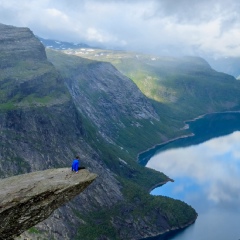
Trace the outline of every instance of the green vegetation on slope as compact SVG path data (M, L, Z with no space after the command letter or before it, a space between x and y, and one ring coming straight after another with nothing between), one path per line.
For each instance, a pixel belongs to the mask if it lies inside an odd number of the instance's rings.
M65 87L63 87L63 82L62 78L56 71L53 65L47 61L37 61L27 60L23 59L18 61L16 65L7 67L1 69L0 82L0 93L1 97L0 102L0 110L10 110L15 109L19 107L34 107L39 106L50 105L58 103L63 102L70 99L70 96Z
M78 231L78 239L80 239L83 235L85 239L94 239L100 236L107 236L111 239L120 239L116 228L113 228L112 222L115 216L122 216L119 221L124 223L129 214L134 216L134 223L145 217L152 219L152 226L157 223L156 215L164 215L169 224L169 228L184 225L192 221L196 218L196 212L189 206L182 202L163 197L154 197L149 195L149 191L154 185L162 183L170 179L164 174L151 169L145 168L139 165L136 160L137 154L148 146L151 146L161 141L164 134L171 137L171 126L166 125L167 121L164 118L159 121L156 120L138 119L136 125L136 119L123 114L116 117L123 125L117 125L107 113L105 109L101 109L104 116L110 120L106 126L110 137L114 144L110 143L103 138L99 132L99 129L92 121L84 111L85 106L82 107L77 105L81 112L83 128L85 129L85 140L96 150L110 170L115 173L117 178L123 187L122 191L126 201L108 209L103 209L91 212L90 216L84 216L77 212L75 214L86 222ZM90 71L94 65L99 65L95 61L87 60L77 57L64 55L54 51L47 52L49 58L65 78L68 86L72 88L77 82L77 88L82 89L79 95L83 95L89 98L87 103L95 106L100 98L108 101L108 94L99 92L92 89L97 83L92 84L92 79L96 76ZM130 209L128 214L125 209ZM109 71L106 65L105 71ZM98 76L99 78L101 74L99 71ZM98 118L102 117L98 114ZM85 104L81 101L80 104ZM96 110L92 109L93 113ZM127 228L123 228L127 231Z
M125 207L127 206L132 210L131 214L135 217L135 222L139 218L143 218L159 211L160 216L165 216L169 224L169 228L176 226L182 226L196 218L196 212L183 202L163 197L153 197L148 194L148 190L154 185L162 181L167 180L166 176L160 174L155 171L149 169L145 169L138 165L135 161L138 152L170 138L176 137L187 133L186 131L180 130L183 126L184 121L206 113L239 109L239 100L240 84L231 76L214 71L203 59L187 57L182 59L170 58L156 58L144 55L140 56L133 54L100 50L96 50L92 53L82 54L78 51L67 53L89 58L93 60L106 61L111 63L124 74L129 77L150 100L156 111L160 117L160 121L138 119L136 124L136 119L122 115L118 117L126 128L113 128L115 133L111 138L117 145L107 144L98 134L98 127L91 126L91 129L85 126L90 131L95 131L91 136L98 136L96 141L91 138L89 140L94 149L98 149L101 156L109 168L118 175L118 180L123 184L123 192L126 199ZM81 88L86 89L87 83L82 76L83 70L87 67L91 67L94 62L90 60L86 60L79 57L64 56L56 52L48 51L48 56L54 64L67 79L74 78L78 83ZM109 223L111 218L113 209L107 209L108 214L103 210L99 217L97 212L92 213L96 222L93 221L89 226L84 226L79 229L79 236L91 236L89 239L106 234L106 228L111 238L116 238L117 234ZM98 101L99 95L93 95L90 99L95 105ZM122 206L118 206L115 210L118 216L121 212ZM90 120L86 116L85 124L91 125ZM94 230L99 220L101 223L95 233ZM64 64L71 60L71 66ZM108 95L101 95L107 101ZM134 204L135 208L131 208L131 204ZM152 219L155 224L157 219ZM111 122L108 127L111 128ZM90 79L92 75L88 75Z
M174 57L160 57L141 54L118 51L96 49L96 50L89 52L77 50L71 50L63 51L70 54L100 61L107 61L111 63L120 71L134 81L141 91L149 98L154 100L153 103L159 115L168 117L171 125L171 119L175 119L179 121L187 120L203 114L219 111L226 111L239 109L240 100L238 96L240 89L240 82L233 77L229 75L217 72L212 69L207 62L200 58L194 57L172 58Z
M62 150L71 143L80 144L74 136L81 136L82 143L86 141L104 162L119 182L125 200L116 205L94 210L87 214L80 214L76 209L75 214L84 222L78 232L78 239L92 239L103 236L115 239L122 239L117 228L123 224L123 231L127 236L132 230L124 223L131 217L130 222L140 226L142 220L158 232L187 224L196 219L196 211L183 202L164 197L156 197L149 195L149 190L153 185L169 180L164 174L141 166L136 162L137 154L141 151L156 144L177 136L183 135L186 131L180 129L184 125L183 121L207 112L233 110L239 108L239 84L231 77L215 72L202 59L190 58L179 59L171 58L159 58L152 56L129 53L97 50L82 53L76 50L75 52L68 50L69 54L79 55L97 60L110 62L124 74L130 78L147 97L149 105L153 106L159 118L150 117L145 118L134 115L132 110L139 110L138 106L132 106L125 103L125 108L121 108L118 97L113 91L107 92L112 87L100 80L105 77L117 81L123 78L111 68L99 62L49 51L48 56L60 73L55 72L55 67L46 61L37 61L22 59L20 54L18 61L8 61L9 66L3 61L1 66L3 73L0 78L1 86L0 90L1 96L0 108L5 118L10 113L11 122L6 127L10 142L5 137L2 149L10 149L11 144L15 143L15 148L21 151L21 147L28 143L28 149L39 154L44 153L41 159L49 159L45 166L61 166L62 162L54 161L56 157L54 153L73 153L75 148ZM27 172L31 166L13 151L10 159L17 167L16 172ZM69 94L63 83L63 77L79 112L77 115L74 109L69 110L72 105L63 104L58 108L48 108L53 105L71 99ZM24 116L34 123L28 136L27 132L28 126L19 126L18 122L24 123ZM8 111L14 108L27 108L37 111L22 112L16 116L16 111ZM69 123L69 119L75 121L79 126ZM49 132L52 139L48 146ZM17 144L20 137L23 145ZM77 134L67 134L76 130ZM65 133L63 141L58 141ZM128 90L124 84L122 90ZM39 129L34 128L36 122ZM140 100L137 105L143 104ZM34 229L33 233L38 234Z
M92 212L88 215L83 215L76 211L75 214L87 223L78 228L78 234L75 239L81 239L83 236L85 240L97 239L101 236L107 236L111 239L124 239L119 234L120 229L122 235L131 236L132 229L126 226L126 221L135 222L135 224L139 224L139 228L144 228L148 225L155 226L156 232L162 232L166 231L166 228L170 230L179 227L183 227L189 224L190 222L195 220L197 216L195 210L185 203L181 201L162 196L151 196L139 185L128 180L122 178L123 188L123 192L126 200L124 203L118 204L108 209L101 209ZM117 221L120 226L122 225L121 229L114 228L112 223L116 222ZM167 226L162 226L161 218L167 219Z
M99 106L99 101L106 102L111 104L112 99L108 96L112 93L107 93L99 88L93 79L97 77L93 73L99 71L97 68L98 62L74 56L63 54L57 51L47 50L48 58L49 58L65 78L71 89L75 83L80 91L78 95L84 95L87 99L87 104L91 103L91 106L98 106L99 109L97 118L103 118L106 123L105 127L116 145L120 147L130 155L136 157L138 153L145 150L163 141L185 134L184 130L180 128L184 126L183 122L178 120L177 116L169 110L167 105L149 99L149 101L154 106L160 117L160 120L152 119L145 119L141 118L137 119L131 115L131 104L124 114L119 114L117 113L119 109L114 110L114 101L112 104L113 107L109 109ZM99 72L98 77L106 78L110 76L103 75ZM83 113L85 110L85 103L81 101ZM114 79L115 82L119 80L113 75L109 77ZM109 71L107 68L103 71ZM114 114L118 114L115 118ZM136 104L142 104L141 102Z

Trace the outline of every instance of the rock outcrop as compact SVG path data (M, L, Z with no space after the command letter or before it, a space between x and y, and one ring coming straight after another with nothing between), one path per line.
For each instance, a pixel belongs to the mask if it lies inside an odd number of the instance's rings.
M0 182L0 240L9 240L19 235L26 230L47 218L56 209L76 196L85 189L88 185L92 183L97 176L96 174L91 173L87 170L82 170L77 173L73 172L68 168L62 168L58 169L51 169L43 171L39 171L3 179Z
M36 228L40 229L41 236L46 233L45 239L73 239L77 234L79 226L88 224L81 216L87 216L93 211L97 211L101 208L110 208L119 202L124 200L121 190L121 185L103 161L98 148L92 148L88 142L89 133L83 123L82 117L74 104L62 77L51 63L47 59L43 45L37 39L29 29L0 25L0 103L0 178L10 177L14 175L54 168L65 167L70 165L73 157L77 154L81 156L81 164L91 171L97 173L99 177L81 194L68 204L58 209L46 220L38 224Z
M196 217L195 211L189 206L181 202L161 197L153 197L148 194L148 190L155 184L166 180L166 176L150 169L144 168L134 160L139 149L146 149L146 143L151 144L157 126L162 126L162 120L152 105L151 101L145 97L129 79L125 77L109 64L95 62L77 58L66 58L66 54L57 55L58 63L47 58L43 47L29 29L0 25L0 33L0 84L0 178L10 177L17 174L69 166L73 158L76 154L80 156L82 165L99 176L86 190L67 204L58 209L47 219L21 234L20 238L36 239L41 240L45 239L66 240L85 238L85 240L102 239L139 239L156 235L187 223ZM20 220L23 226L32 211L33 217L39 215L33 206L25 217ZM15 232L13 222L8 222L9 229ZM156 139L160 136L155 133Z
M33 34L31 30L27 28L17 28L13 26L9 26L0 24L0 33L1 31L0 40L0 50L1 54L0 55L5 60L0 62L0 67L7 67L12 66L20 60L27 59L41 61L46 59L46 55L44 49L44 47Z
M92 121L93 124L97 126L99 132L103 138L112 144L119 140L119 136L125 129L129 129L124 134L125 136L130 138L132 136L128 136L130 128L138 132L142 130L145 121L148 125L154 124L158 124L160 119L153 106L151 101L145 96L144 96L135 83L121 73L110 63L89 60L65 54L60 54L59 52L48 50L47 55L48 58L65 78L65 82L68 88L74 102L80 112ZM124 143L120 144L124 147Z

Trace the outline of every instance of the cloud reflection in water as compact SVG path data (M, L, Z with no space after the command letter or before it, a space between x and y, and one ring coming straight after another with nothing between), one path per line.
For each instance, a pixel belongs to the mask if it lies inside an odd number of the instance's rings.
M151 158L147 165L147 167L155 169L164 173L175 180L175 182L166 184L164 187L159 188L158 194L165 195L183 200L191 203L198 202L198 205L212 204L219 205L222 207L231 207L239 205L240 195L240 132L238 131L226 136L213 139L201 144L184 148L171 149L160 153ZM162 188L164 192L160 192Z

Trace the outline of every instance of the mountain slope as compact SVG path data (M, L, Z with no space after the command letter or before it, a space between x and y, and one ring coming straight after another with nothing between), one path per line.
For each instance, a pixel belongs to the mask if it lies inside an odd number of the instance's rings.
M86 48L90 48L87 44L81 43L75 44L77 43L72 43L60 41L53 40L49 39L45 39L40 37L37 37L41 42L43 45L49 48L58 49L56 50L73 49Z
M53 105L62 102L70 101L70 96L65 87L64 88L62 79L53 66L46 58L46 54L42 45L27 28L19 28L16 32L16 28L0 24L1 37L0 38L1 42L0 47L0 59L1 57L0 67L1 71L0 80L1 85L0 90L1 97L0 102L1 109L5 108L8 109L15 109L19 106L24 107L30 107L34 105Z
M214 58L207 56L206 58L210 64L215 70L226 73L231 75L238 79L240 78L240 58L238 57L224 57Z
M161 125L159 118L148 99L142 95L135 85L131 81L121 74L111 64L92 61L72 56L68 56L54 51L48 51L48 57L61 73L64 77L70 92L77 107L84 117L85 121L91 121L94 128L90 133L94 136L90 141L92 146L100 151L102 157L108 168L116 174L121 177L120 181L124 186L123 191L125 199L124 207L119 206L117 211L125 212L124 208L131 209L135 216L134 218L130 217L128 211L120 217L114 225L118 228L122 235L120 238L138 239L148 235L148 231L153 228L156 235L155 224L165 225L159 229L169 228L172 224L176 224L175 216L180 217L181 214L172 215L174 219L169 220L171 224L165 222L161 217L145 232L138 235L143 225L148 226L148 220L141 221L154 214L155 210L159 208L163 202L172 200L159 197L157 199L148 195L148 190L155 184L169 179L152 170L143 168L137 164L134 158L138 150L146 144L145 140L153 144L160 136L160 132L155 133L156 124ZM168 212L180 210L184 205L181 208L173 203L170 208L162 209L156 214L164 215ZM136 225L138 234L126 230L127 226L125 222L134 221L138 222ZM83 235L91 235L94 229L87 230L81 227L81 231ZM190 211L188 217L178 221L185 223L190 215L194 219L196 215ZM146 210L143 215L141 208L145 205ZM118 239L116 235L110 239ZM152 128L149 132L145 131L151 127ZM146 193L140 188L145 188ZM156 135L155 139L151 138Z
M127 139L132 139L134 142L134 137L131 138L132 135L137 135L141 134L142 141L144 142L144 137L149 134L146 130L146 126L151 129L150 134L154 134L154 130L157 126L161 127L161 122L159 117L152 105L152 103L142 94L134 83L116 70L111 64L102 62L90 61L76 57L70 56L53 51L48 51L48 57L65 77L68 88L80 112L92 120L102 137L103 137L113 144L114 143L123 148L130 148L131 143ZM160 138L160 133L156 134L156 138ZM150 139L149 136L145 139Z
M169 230L183 227L195 221L197 215L193 208L182 202L164 197L154 197L149 195L148 191L152 186L169 180L164 174L142 167L137 164L133 153L144 147L145 143L134 145L144 133L143 123L148 127L161 121L148 100L138 91L133 93L137 88L130 80L122 75L109 64L98 63L92 62L89 67L85 62L73 64L71 71L64 71L68 68L57 71L54 65L47 60L45 52L42 46L29 29L1 25L0 28L4 30L4 34L0 36L1 54L0 63L2 75L1 74L0 137L0 170L1 178L27 172L46 169L53 167L69 167L75 154L80 154L82 163L91 171L99 175L96 181L79 196L70 203L58 210L47 220L24 234L34 239L104 239L137 239L156 235ZM96 107L91 91L95 84L105 87L101 92L97 87L93 93L101 99L100 104ZM120 137L112 130L101 126L109 124L112 129L123 129ZM150 130L146 138L150 144L158 139L152 140ZM127 101L118 99L117 90ZM61 61L72 61L72 57ZM108 111L102 114L107 105ZM111 80L120 82L115 85ZM77 78L79 69L81 78ZM127 142L123 136L127 133ZM85 98L78 95L85 94ZM135 100L142 104L135 104ZM117 116L110 116L113 112ZM107 82L103 81L106 76ZM132 145L128 146L129 141Z
M122 199L123 199L119 183L107 170L99 156L84 140L85 132L81 117L76 108L64 83L62 78L51 63L47 60L45 52L43 47L34 36L29 29L24 29L5 26L1 26L7 32L0 37L12 36L1 42L2 53L9 57L1 58L1 62L9 61L9 65L2 65L1 71L5 72L2 76L1 83L6 82L6 85L2 85L2 91L6 94L1 95L0 120L1 138L0 153L1 151L0 164L0 168L1 178L27 172L46 169L54 167L66 167L71 165L71 160L75 154L80 154L83 164L93 171L98 173L100 177L92 187L92 190L86 191L82 198L75 200L75 206L67 207L59 212L61 220L61 225L54 217L47 221L47 227L43 224L49 236L52 236L57 239L70 239L77 233L77 227L71 227L75 223L80 223L74 211L84 204L84 212L94 209L94 205L99 206L99 200L102 206L110 206ZM40 45L43 52L38 54L34 58L32 52L36 46L35 42ZM18 56L19 61L12 60L11 50L14 56L15 52L26 52ZM23 66L19 69L19 62L24 62ZM49 230L59 228L59 231ZM6 55L3 50L7 51ZM35 66L35 70L31 67ZM15 43L22 43L18 45Z
M158 113L164 112L164 115L168 116L173 119L184 120L190 119L203 114L218 111L226 111L239 109L239 99L240 83L232 76L213 70L207 62L201 58L193 57L176 58L170 57L159 57L133 53L107 50L99 50L95 49L93 52L86 54L86 52L75 50L64 51L65 53L91 59L110 62L121 72L133 80L142 92L149 98L154 100L153 103L155 108Z

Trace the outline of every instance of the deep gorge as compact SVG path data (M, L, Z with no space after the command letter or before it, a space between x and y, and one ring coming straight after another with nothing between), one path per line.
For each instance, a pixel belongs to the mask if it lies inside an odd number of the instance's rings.
M133 60L131 55L120 63L98 61L54 50L46 49L28 28L18 28L0 24L0 30L5 33L0 36L1 62L0 136L1 140L0 153L0 164L1 178L52 167L69 167L75 154L79 154L83 163L90 171L99 175L92 185L70 203L55 211L51 217L36 226L35 231L28 231L21 237L64 239L99 239L140 239L155 236L170 230L180 228L194 222L198 214L193 208L184 202L161 196L156 197L149 195L149 191L156 183L170 180L165 174L139 165L136 160L137 154L157 144L189 133L188 129L183 129L184 121L208 112L235 110L239 109L239 95L240 84L231 76L214 71L204 60L197 58L182 58L169 62L165 59L151 64L147 58L142 63L146 72L138 78L139 62L134 58L135 64L133 68L129 63ZM142 87L147 75L158 73L159 79L153 82L150 77L146 93ZM160 91L152 91L154 86ZM226 96L226 89L231 92ZM164 67L170 68L169 73ZM162 98L166 102L159 102Z

